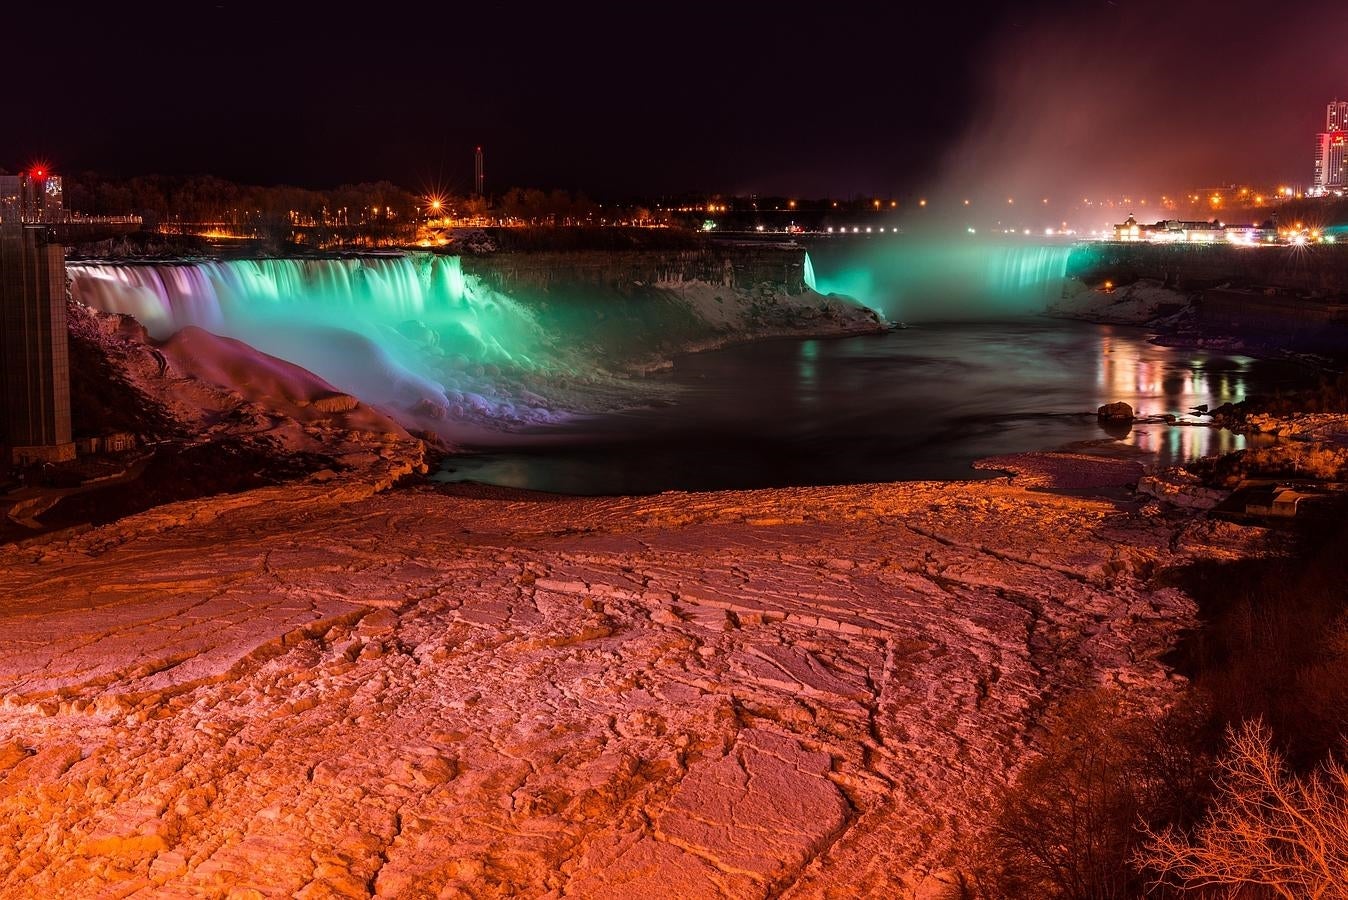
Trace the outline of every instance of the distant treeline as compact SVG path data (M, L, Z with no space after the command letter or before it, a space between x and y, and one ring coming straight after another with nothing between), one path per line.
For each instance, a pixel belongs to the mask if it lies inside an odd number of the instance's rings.
M581 193L514 188L494 199L448 195L418 195L387 181L351 184L320 190L287 186L243 185L210 175L188 176L146 175L120 179L86 172L65 176L66 208L89 215L140 215L150 228L173 223L224 224L257 228L272 224L334 227L410 223L430 217L474 218L488 216L517 219L538 224L584 221L599 216L601 207Z

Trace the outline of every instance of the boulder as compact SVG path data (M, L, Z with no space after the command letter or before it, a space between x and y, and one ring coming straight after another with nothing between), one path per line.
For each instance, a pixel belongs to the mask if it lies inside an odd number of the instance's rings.
M1110 421L1132 421L1134 417L1134 412L1131 406L1126 402L1118 401L1100 406L1097 411L1098 419Z

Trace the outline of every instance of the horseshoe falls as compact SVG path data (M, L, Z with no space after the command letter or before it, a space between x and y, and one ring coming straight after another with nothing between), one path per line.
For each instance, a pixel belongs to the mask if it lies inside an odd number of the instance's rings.
M968 241L961 238L904 240L847 240L812 246L807 265L816 290L824 294L839 294L855 299L890 321L927 322L1001 318L1038 313L1061 295L1072 245L1038 245Z

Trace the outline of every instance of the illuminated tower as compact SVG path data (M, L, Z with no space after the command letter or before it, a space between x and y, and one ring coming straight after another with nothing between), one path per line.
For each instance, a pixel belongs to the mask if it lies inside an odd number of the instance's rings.
M484 181L485 177L484 164L484 155L482 146L477 146L475 153L475 195L479 197L484 196Z
M1328 104L1326 116L1326 131L1331 132L1348 130L1348 101L1341 101L1337 99Z
M1318 133L1316 143L1313 194L1340 193L1348 188L1348 132L1340 130Z
M1327 105L1326 116L1326 130L1316 135L1315 163L1312 194L1322 196L1328 193L1342 194L1348 187L1348 101L1341 101L1336 99Z
M0 225L0 442L8 446L15 462L52 462L74 459L71 430L64 252L47 226L6 222Z

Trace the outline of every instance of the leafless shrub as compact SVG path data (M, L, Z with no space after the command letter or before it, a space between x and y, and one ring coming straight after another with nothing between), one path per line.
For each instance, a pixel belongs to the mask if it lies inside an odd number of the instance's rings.
M1137 862L1159 874L1159 882L1194 890L1222 888L1228 896L1245 889L1260 889L1288 900L1324 900L1348 897L1348 768L1331 759L1318 771L1303 778L1290 774L1283 756L1273 749L1270 732L1261 722L1250 722L1229 732L1230 749L1219 761L1217 791L1206 819L1190 834L1174 826L1148 833L1148 844L1138 853Z
M1131 712L1116 691L1100 690L1069 700L1045 722L1048 730L1043 756L1026 766L1002 799L979 860L974 861L979 891L985 897L1029 897L1062 900L1107 900L1136 897L1144 886L1130 861L1142 836L1138 823L1182 822L1196 815L1208 777L1202 760L1196 755L1194 732L1205 718L1203 711L1185 707L1155 718Z

